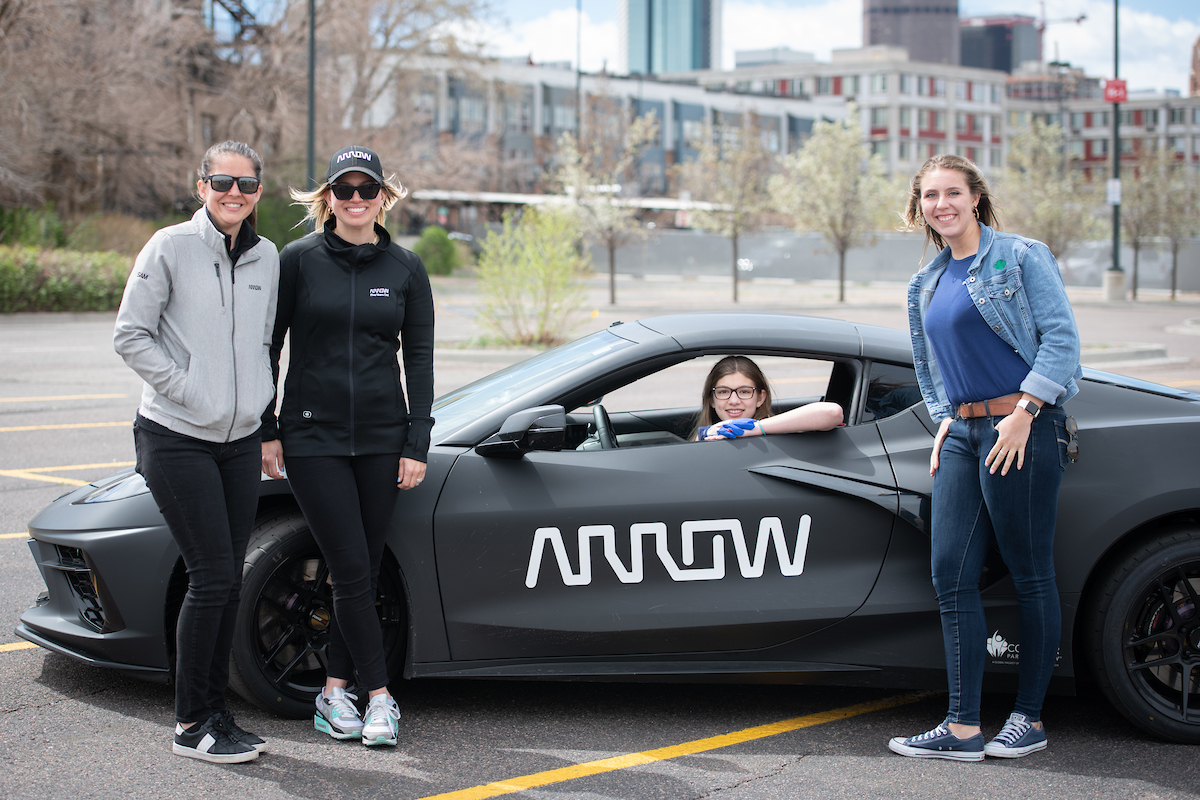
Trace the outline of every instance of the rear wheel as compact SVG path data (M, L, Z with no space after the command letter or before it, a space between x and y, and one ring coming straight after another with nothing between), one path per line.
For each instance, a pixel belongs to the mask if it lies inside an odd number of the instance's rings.
M1111 571L1100 588L1097 607L1089 631L1089 651L1098 684L1115 707L1137 726L1152 734L1178 742L1200 744L1200 529L1186 528L1163 533L1135 548Z
M288 717L301 718L313 713L313 699L325 682L329 626L333 618L332 590L327 567L300 511L293 511L260 520L251 538L245 562L240 605L231 657L230 686L246 699L263 708ZM390 675L396 675L403 663L407 624L399 569L386 552L380 574L376 606L382 625L386 661Z

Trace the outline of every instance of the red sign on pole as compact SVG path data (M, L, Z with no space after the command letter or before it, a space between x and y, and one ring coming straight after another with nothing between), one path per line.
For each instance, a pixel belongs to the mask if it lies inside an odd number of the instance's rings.
M1127 94L1126 81L1122 79L1110 79L1105 81L1104 94L1104 101L1112 103L1126 103L1128 98Z

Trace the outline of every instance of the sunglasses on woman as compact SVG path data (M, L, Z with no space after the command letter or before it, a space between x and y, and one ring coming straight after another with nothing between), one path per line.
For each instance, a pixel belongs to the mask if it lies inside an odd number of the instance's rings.
M348 201L352 199L356 190L362 200L372 200L376 198L382 188L382 184L378 183L367 183L359 185L346 184L342 183L332 183L329 187L338 201Z
M253 194L257 192L261 183L260 179L252 176L235 177L219 174L206 176L203 180L207 181L213 190L219 192L226 192L231 190L235 181L243 194Z

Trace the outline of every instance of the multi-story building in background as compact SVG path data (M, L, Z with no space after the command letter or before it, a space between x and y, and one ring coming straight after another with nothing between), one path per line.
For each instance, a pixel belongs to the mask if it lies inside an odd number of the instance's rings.
M672 80L690 80L710 90L734 91L749 96L811 98L829 109L853 100L859 108L861 126L873 152L881 155L889 172L907 175L934 153L958 153L968 157L990 172L1001 167L1006 144L1003 120L1007 74L1001 71L911 60L903 47L876 46L867 48L833 51L831 62L789 61L737 68L729 71L705 71L669 76Z
M1036 21L1033 17L1016 15L962 18L960 22L961 65L998 70L1011 73L1026 62L1039 60L1039 35Z
M722 0L618 0L619 47L617 69L618 74L654 75L671 72L721 67Z
M863 48L881 45L905 47L913 59L923 62L960 65L960 50L958 0L863 0Z

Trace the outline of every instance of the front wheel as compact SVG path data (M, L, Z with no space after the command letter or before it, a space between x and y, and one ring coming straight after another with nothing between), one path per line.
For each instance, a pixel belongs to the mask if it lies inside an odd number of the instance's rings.
M326 681L326 651L333 614L332 588L327 567L300 511L292 511L259 520L252 534L245 561L240 603L231 656L230 687L255 705L287 717L300 718L313 714L313 700ZM403 663L407 626L399 569L387 552L380 572L376 608L381 620L388 675L396 675Z
M1088 634L1090 655L1098 684L1115 707L1135 725L1156 736L1183 743L1200 744L1200 531L1189 527L1162 534L1133 549L1110 573L1099 588L1098 603Z

